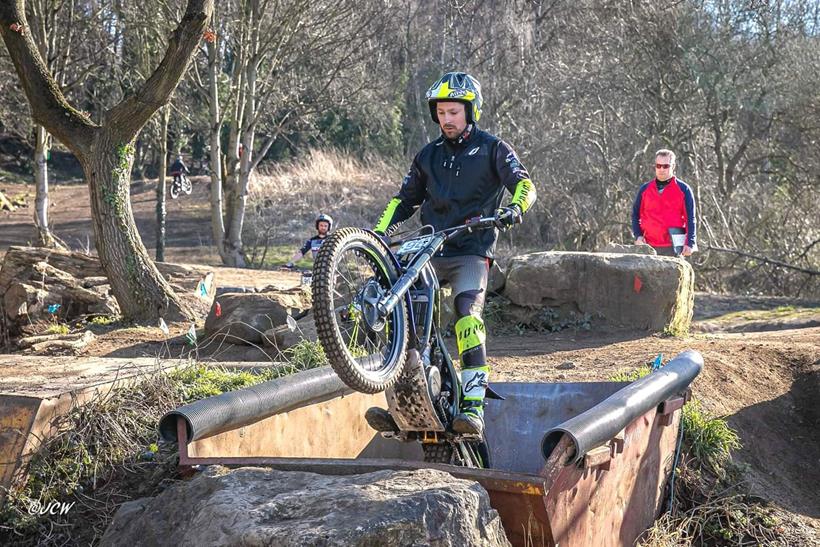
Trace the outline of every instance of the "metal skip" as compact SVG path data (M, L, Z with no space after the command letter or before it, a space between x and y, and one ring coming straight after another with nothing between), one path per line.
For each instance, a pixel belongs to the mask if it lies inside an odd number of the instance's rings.
M179 442L180 465L264 465L283 470L297 470L328 474L357 474L383 469L436 468L481 483L490 495L491 504L499 513L508 537L514 545L631 545L659 514L664 486L670 475L680 422L680 410L688 397L688 387L704 365L701 355L689 350L678 355L663 368L635 382L547 383L497 383L492 386L505 400L491 402L484 414L494 469L471 469L423 462L419 444L386 440L369 428L362 415L370 405L386 406L385 394L367 395L346 390L329 368L316 369L256 386L253 396L236 391L180 408L162 418L159 429L165 439Z

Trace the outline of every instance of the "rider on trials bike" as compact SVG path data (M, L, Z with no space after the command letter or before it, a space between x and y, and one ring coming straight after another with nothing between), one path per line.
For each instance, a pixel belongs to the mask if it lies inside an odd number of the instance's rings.
M333 227L333 220L331 216L326 214L320 214L315 220L314 225L317 233L306 241L300 249L295 252L286 265L287 268L293 268L295 263L310 252L311 256L314 260L322 244Z
M373 230L380 235L389 236L420 207L422 224L431 225L436 231L460 224L471 218L497 216L504 219L507 228L522 221L522 216L536 200L536 191L527 171L510 145L475 126L481 115L482 97L480 84L474 77L462 72L449 72L435 82L426 94L432 119L441 129L441 136L423 148L416 156L398 194L389 202ZM442 284L451 284L455 296L457 345L462 368L463 404L451 427L458 433L482 435L484 427L483 409L490 368L486 363L485 328L482 317L490 266L497 237L497 230L464 231L448 241L431 262ZM374 407L366 412L367 422L377 431L395 431L399 428L387 410ZM501 208L505 188L512 196L511 202Z
M191 173L183 161L182 155L178 155L170 167L169 170L173 178L172 185L170 189L170 194L172 199L176 199L181 193L190 194L192 190L191 182L188 176Z

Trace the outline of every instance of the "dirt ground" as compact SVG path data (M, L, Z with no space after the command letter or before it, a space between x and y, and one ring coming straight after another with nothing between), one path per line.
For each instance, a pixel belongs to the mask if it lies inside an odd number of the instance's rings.
M694 395L708 411L725 417L740 436L743 447L734 454L736 460L748 466L747 476L754 493L771 501L815 531L820 543L820 429L820 414L816 401L820 388L820 326L799 329L750 332L697 332L683 339L628 331L582 331L566 330L550 334L530 333L519 336L490 336L488 341L489 357L494 379L508 381L550 381L561 382L610 380L619 371L630 371L652 362L660 352L665 362L686 349L695 349L704 356L705 367L693 386ZM98 339L85 350L84 356L133 357L142 356L195 357L203 361L266 361L278 357L270 349L231 345L217 339L205 340L194 350L184 343L185 324L173 325L170 339L166 340L159 329L142 327L101 329ZM699 293L697 300L708 306L713 298Z
M170 262L219 264L219 258L212 244L209 210L209 177L192 177L193 187L191 196L182 196L176 200L166 199L166 260ZM49 189L50 206L49 213L53 233L74 250L94 249L94 236L91 221L87 186L82 182L52 185ZM27 196L28 207L21 207L12 212L0 211L0 254L12 245L26 245L33 238L34 188L32 184L0 182L0 188L10 199L19 196ZM131 202L138 229L145 245L153 257L156 238L156 180L133 181L131 188Z
M785 299L696 294L695 320L690 337L674 338L623 331L562 331L558 333L492 336L488 340L489 357L495 379L511 381L589 381L610 379L613 375L653 361L660 352L666 361L687 348L702 352L706 366L694 385L694 394L708 410L725 417L739 433L744 447L734 455L748 467L748 478L755 492L791 513L820 534L820 412L816 401L820 391L820 303ZM264 361L277 357L268 350L225 344L217 339L203 342L195 351L184 344L183 337L188 325L172 325L168 340L157 327L95 327L99 338L86 349L83 355L98 357L182 357L191 355L206 360L231 361ZM193 196L168 201L167 260L173 262L218 264L211 242L206 178L194 178ZM94 246L85 186L81 184L52 186L50 211L55 233L74 249ZM25 245L32 235L31 207L0 213L0 255L11 245ZM132 187L132 201L140 233L149 248L154 240L154 184L136 182ZM243 286L273 283L298 284L298 274L250 271L226 271L217 277L217 285ZM3 182L0 187L10 198L28 191L33 201L33 187Z

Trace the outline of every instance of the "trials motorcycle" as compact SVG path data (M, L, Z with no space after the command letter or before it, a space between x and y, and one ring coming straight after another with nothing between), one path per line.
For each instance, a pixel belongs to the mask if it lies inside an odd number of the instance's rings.
M460 434L453 431L451 425L461 406L462 391L458 372L444 342L442 329L440 285L431 261L448 240L464 232L499 228L502 224L502 216L471 218L466 224L438 231L427 225L388 245L374 232L357 228L342 228L331 233L321 247L315 260L312 284L313 309L318 338L333 369L351 389L370 394L385 391L390 413L399 430L381 434L404 442L421 442L425 461L472 467L491 467L489 448L484 436ZM503 399L488 386L487 399Z

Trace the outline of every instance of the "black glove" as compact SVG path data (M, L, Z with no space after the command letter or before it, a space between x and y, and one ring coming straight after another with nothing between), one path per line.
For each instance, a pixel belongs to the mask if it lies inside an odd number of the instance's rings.
M522 214L520 208L516 205L512 205L504 207L498 209L495 214L496 222L496 226L499 230L504 231L510 228L514 225L522 222Z

